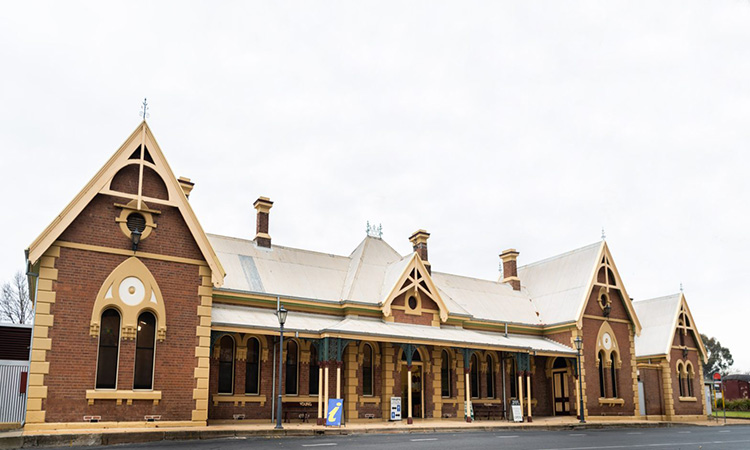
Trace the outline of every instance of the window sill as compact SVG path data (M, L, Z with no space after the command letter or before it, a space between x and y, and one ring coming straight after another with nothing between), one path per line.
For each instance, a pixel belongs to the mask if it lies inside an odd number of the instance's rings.
M215 394L212 398L214 406L218 406L220 402L221 403L232 403L236 406L245 406L246 403L259 403L261 407L265 405L266 401L266 395L247 395Z
M601 398L600 396L599 401L599 405L620 406L624 405L625 401L621 398Z
M89 405L93 405L96 400L116 400L116 405L121 405L125 400L127 405L132 405L133 400L152 400L154 405L158 405L162 396L161 391L144 391L122 390L86 390L86 396Z
M697 398L695 397L684 397L680 396L679 399L679 401L684 402L697 402Z
M362 396L364 397L360 397L360 404L372 403L378 405L382 402L381 401L380 397L368 396L366 397Z

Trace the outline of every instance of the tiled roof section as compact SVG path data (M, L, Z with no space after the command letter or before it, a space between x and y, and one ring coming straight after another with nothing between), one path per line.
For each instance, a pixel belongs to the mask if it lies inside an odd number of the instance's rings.
M577 321L580 310L588 294L588 290L600 257L604 243L599 242L560 255L518 268L518 275L521 281L522 288L532 300L533 305L540 314L541 322L547 325L573 321Z
M669 351L673 341L677 317L681 302L682 294L678 293L672 295L646 300L638 301L633 303L637 315L642 325L642 331L640 336L635 337L636 357L647 356L666 355Z

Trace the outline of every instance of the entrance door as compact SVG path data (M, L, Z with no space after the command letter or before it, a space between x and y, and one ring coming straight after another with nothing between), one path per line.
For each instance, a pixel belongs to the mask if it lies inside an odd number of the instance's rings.
M561 372L553 372L553 390L555 411L555 415L568 415L570 412L569 393L568 384L568 376L567 372L559 371Z
M424 418L424 412L423 391L422 387L423 383L423 376L421 364L413 364L412 369L412 418ZM405 366L401 369L402 393L402 419L407 419L408 415L408 371Z

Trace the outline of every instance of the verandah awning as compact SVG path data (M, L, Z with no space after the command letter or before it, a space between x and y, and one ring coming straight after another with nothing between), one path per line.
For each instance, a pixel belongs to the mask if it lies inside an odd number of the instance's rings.
M576 355L576 350L543 337L513 334L506 336L500 333L484 332L448 326L436 327L430 326L385 322L379 319L351 316L344 318L331 316L296 312L289 314L285 326L285 331L303 334L309 337L339 337L357 339L383 340L390 342L461 347L535 353L542 355L564 356L569 357ZM256 331L265 334L274 334L278 331L279 325L274 310L232 305L214 304L212 308L212 326L221 329Z

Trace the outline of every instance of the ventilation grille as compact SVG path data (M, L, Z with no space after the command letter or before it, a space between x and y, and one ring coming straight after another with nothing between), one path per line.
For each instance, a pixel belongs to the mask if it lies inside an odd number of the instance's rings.
M143 232L146 226L146 221L143 215L136 213L131 213L127 218L127 228L132 232L136 231Z

